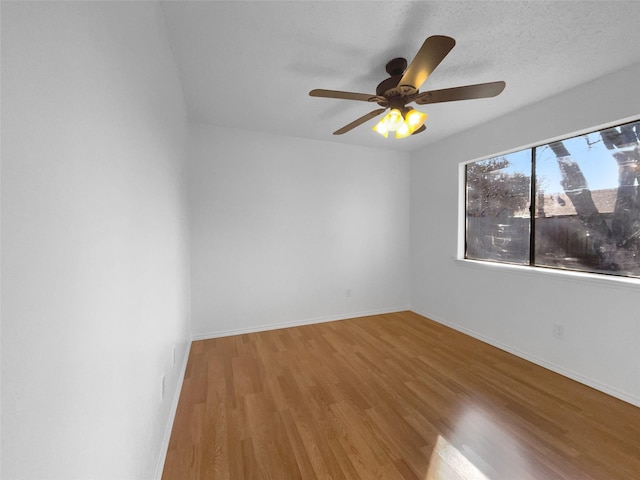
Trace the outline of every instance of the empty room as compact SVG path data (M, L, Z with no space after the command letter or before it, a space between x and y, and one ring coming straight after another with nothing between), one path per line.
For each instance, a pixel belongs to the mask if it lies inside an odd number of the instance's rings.
M449 480L638 480L640 468L640 98L636 91L640 74L640 1L58 1L1 1L1 437L0 476L3 480L372 479Z

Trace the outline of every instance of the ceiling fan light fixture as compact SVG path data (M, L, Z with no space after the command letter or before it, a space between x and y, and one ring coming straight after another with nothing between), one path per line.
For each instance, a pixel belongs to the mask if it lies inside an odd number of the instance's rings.
M400 138L397 133L399 129L405 129L406 124L401 111L395 107L377 123L372 129L377 132L386 138L388 138L388 132L396 132L396 138Z
M376 124L372 129L381 135L386 138L388 138L388 135L389 131L383 117L383 119Z
M384 117L382 121L384 122L388 130L394 132L398 130L404 123L404 119L400 110L396 108L394 108Z
M403 124L396 131L395 139L396 138L397 139L404 138L410 136L413 132L410 128L407 122L403 122Z
M427 118L427 114L418 111L412 108L405 116L405 121L409 128L412 133L421 127L425 122Z
M404 108L404 113L398 109L393 109L373 127L373 130L382 135L383 137L388 138L389 132L395 132L395 138L399 139L408 137L422 127L427 118L427 114L413 109L408 110Z

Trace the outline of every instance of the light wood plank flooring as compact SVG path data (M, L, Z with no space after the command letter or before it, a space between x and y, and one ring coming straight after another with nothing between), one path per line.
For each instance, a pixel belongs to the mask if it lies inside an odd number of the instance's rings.
M210 479L331 479L504 480L638 480L640 476L640 409L485 344L411 312L397 313L193 342L163 473L163 480Z

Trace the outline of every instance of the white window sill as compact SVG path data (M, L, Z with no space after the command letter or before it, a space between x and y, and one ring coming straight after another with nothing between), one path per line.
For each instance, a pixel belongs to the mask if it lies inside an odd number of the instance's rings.
M554 278L561 279L575 283L581 283L596 286L601 286L618 289L619 288L628 288L636 291L640 290L640 279L610 275L581 272L549 268L518 265L494 262L473 260L453 257L457 265L466 268L475 268L473 269L500 271L544 279Z

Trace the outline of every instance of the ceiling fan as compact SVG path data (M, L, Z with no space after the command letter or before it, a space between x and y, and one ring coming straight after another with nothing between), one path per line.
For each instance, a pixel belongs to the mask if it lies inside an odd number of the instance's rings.
M353 100L376 103L381 107L351 122L333 133L335 135L341 135L391 109L388 114L372 128L386 138L390 132L395 132L396 138L403 138L426 130L424 125L427 115L406 105L414 102L420 105L471 99L495 97L503 91L506 84L502 81L456 87L430 91L418 92L421 86L455 45L455 39L445 36L432 36L427 38L411 63L407 68L407 60L403 58L394 58L386 64L386 71L391 76L377 86L375 95L322 89L315 89L309 92L309 96Z

